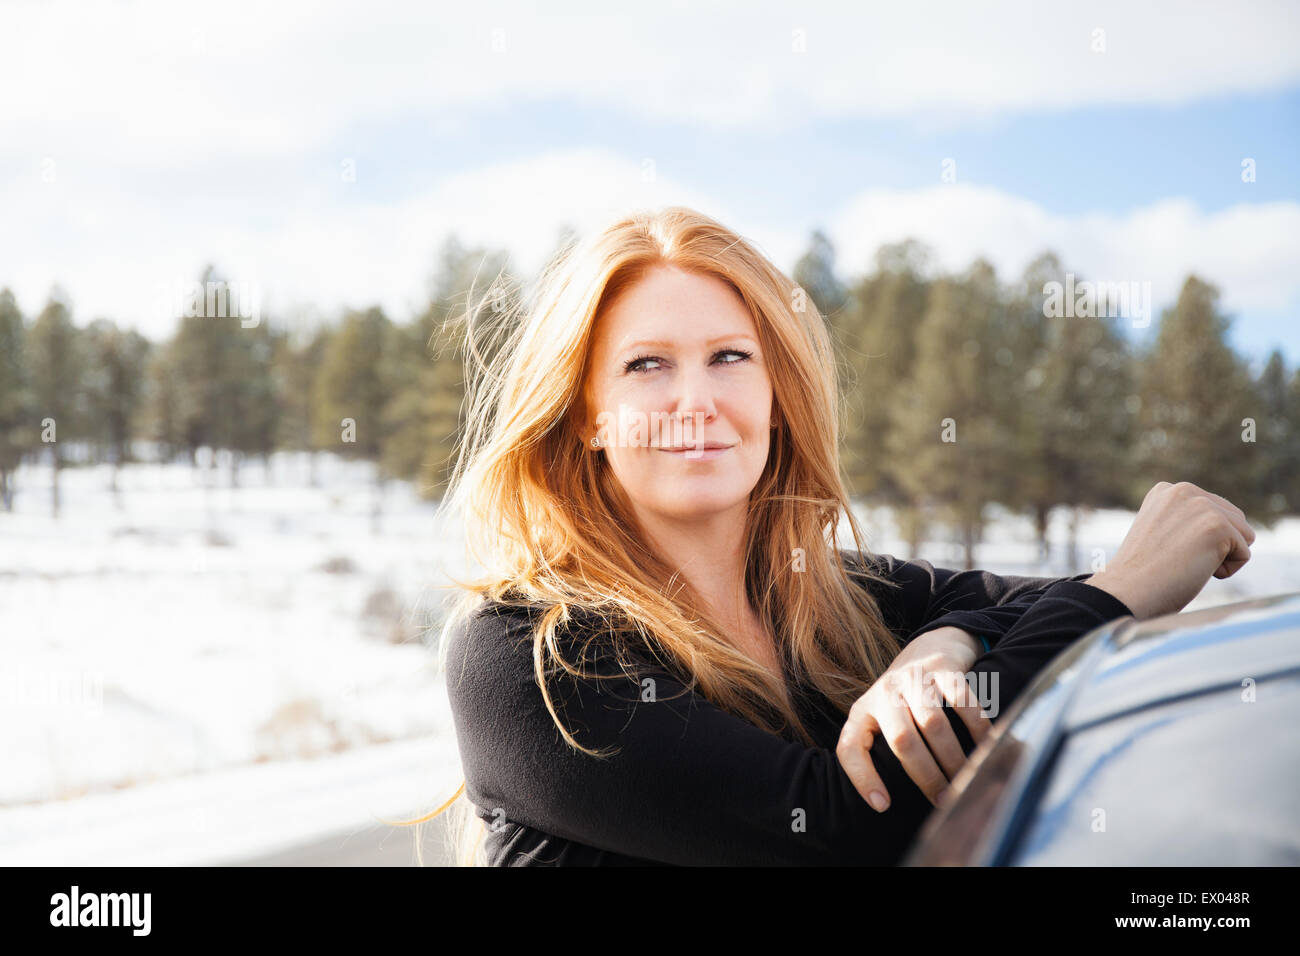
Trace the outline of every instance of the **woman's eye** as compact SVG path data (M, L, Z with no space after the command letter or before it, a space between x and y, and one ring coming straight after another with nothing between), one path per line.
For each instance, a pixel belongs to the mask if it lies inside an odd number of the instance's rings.
M720 354L729 354L742 356L741 357L735 361L722 363L725 364L738 364L750 358L752 353L741 350L726 350Z
M640 356L625 363L625 372L639 372L646 371L645 367L640 367L642 362L656 362L660 360L650 356Z
M639 356L625 363L624 371L634 373L654 370L646 367L641 363L650 362L661 362L659 358L651 356ZM729 355L736 355L741 357L735 360L720 362L724 365L738 364L749 359L753 354L743 350L724 350L715 354L715 360L718 356Z

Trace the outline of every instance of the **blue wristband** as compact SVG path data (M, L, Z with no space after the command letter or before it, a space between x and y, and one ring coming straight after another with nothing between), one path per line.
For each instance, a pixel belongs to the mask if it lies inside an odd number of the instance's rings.
M981 634L980 635L976 635L983 645L985 653L989 652L991 648L986 638Z

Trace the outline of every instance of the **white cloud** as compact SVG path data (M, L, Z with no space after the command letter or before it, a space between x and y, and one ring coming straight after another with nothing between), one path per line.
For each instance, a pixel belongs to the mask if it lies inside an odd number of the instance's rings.
M1004 112L1124 103L1183 103L1226 93L1271 90L1300 81L1300 10L1295 4L1196 2L1049 4L1027 0L989 4L914 2L903 4L745 2L612 5L602 1L548 3L541 13L530 3L432 4L375 0L330 4L236 0L200 7L158 0L114 3L22 3L0 6L0 141L21 144L37 157L89 155L97 161L164 165L179 158L256 157L317 148L391 118L418 113L447 124L456 111L549 97L609 107L654 119L786 128L808 118L907 115L922 121L967 121ZM1105 30L1105 52L1091 51L1095 29ZM796 31L802 31L807 51L794 53Z
M1153 304L1170 304L1190 271L1219 286L1227 309L1281 309L1300 300L1300 203L1289 201L1237 205L1208 213L1186 198L1169 198L1117 215L1092 213L1078 216L1054 215L1033 202L991 188L952 183L908 191L868 190L851 199L827 227L843 270L869 266L879 245L913 236L933 247L942 269L964 271L978 255L989 259L1005 282L1019 277L1030 261L1047 248L1056 251L1066 269L1091 280L1152 282Z
M731 222L736 218L709 199L659 174L647 181L641 161L591 149L576 149L486 166L442 180L432 190L387 202L349 198L347 184L339 182L279 207L297 210L292 217L259 225L255 216L233 216L222 197L200 194L173 205L92 183L58 181L48 191L16 185L0 192L0 205L30 227L24 230L0 230L0 261L24 311L35 313L56 281L70 294L78 322L101 315L112 316L156 337L170 333L173 321L159 300L181 283L192 282L210 259L232 281L255 283L263 290L263 313L310 303L327 311L381 303L393 318L404 320L428 302L428 283L444 238L455 234L464 245L508 250L519 276L530 279L553 248L565 223L583 233L628 210L682 202ZM357 186L367 173L360 167Z
M435 254L445 235L511 250L525 275L550 251L562 223L586 230L631 207L683 202L727 221L788 269L808 235L765 215L763 198L734 211L662 175L644 184L640 157L579 148L507 161L484 159L472 135L492 107L551 98L616 109L643 119L788 129L794 152L801 120L899 114L929 124L1088 104L1185 102L1227 92L1268 90L1300 82L1300 14L1294 5L1174 3L892 5L674 2L628 7L598 3L504 4L230 2L204 7L139 0L114 3L10 3L0 13L0 283L14 286L26 311L36 311L56 280L71 292L79 319L101 314L138 322L150 335L168 332L170 320L152 311L158 285L192 280L210 258L231 278L263 283L268 310L307 301L327 310L379 301L398 318L422 304ZM1152 278L1157 297L1200 268L1244 308L1294 302L1296 203L1240 206L1211 215L1173 199L1116 216L1057 217L1030 202L992 190L955 186L929 190L865 193L845 208L834 227L844 263L867 264L878 242L911 234L932 241L956 268L984 250L1009 276L1045 245L1057 247L1070 267L1099 276ZM463 154L438 165L468 169L429 184L410 130L425 124L464 142ZM340 183L339 159L358 156L358 183ZM401 175L386 182L373 169L376 155ZM1090 52L1093 29L1106 30L1106 52ZM805 30L807 53L791 52L794 30Z
M426 192L385 202L350 198L343 183L311 193L310 199L285 204L299 213L259 224L253 217L229 215L220 197L197 196L178 206L160 206L150 198L73 181L47 193L19 187L0 192L0 203L32 228L0 231L0 259L25 311L38 311L52 283L60 281L72 296L78 321L104 314L135 325L152 336L169 334L173 318L158 308L158 289L193 280L211 258L230 279L261 284L264 314L283 315L288 307L310 304L327 312L379 302L396 319L406 319L427 302L427 284L444 238L455 234L465 245L508 250L518 275L531 279L567 223L583 233L633 209L684 203L715 217L751 240L780 267L788 270L807 245L808 232L793 224L762 219L761 204L734 210L661 174L646 182L641 160L597 149L575 149L490 165L447 178ZM1067 268L1083 279L1151 282L1154 305L1170 303L1190 270L1221 286L1227 309L1283 309L1300 299L1300 204L1293 201L1238 205L1209 214L1187 199L1165 199L1121 214L1054 215L1031 201L987 187L953 184L908 191L870 190L851 198L826 225L846 279L867 269L880 244L914 236L932 246L942 268L959 272L984 255L1009 282L1043 249L1057 250Z

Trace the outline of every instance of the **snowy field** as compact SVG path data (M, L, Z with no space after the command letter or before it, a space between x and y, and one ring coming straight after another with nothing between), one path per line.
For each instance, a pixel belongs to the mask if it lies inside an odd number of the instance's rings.
M61 476L61 518L50 517L48 467L20 471L15 514L0 514L0 748L5 756L0 782L0 863L39 860L48 845L37 834L59 835L48 861L113 862L112 838L103 856L94 850L113 815L154 825L165 800L199 807L207 790L210 811L234 828L225 843L252 854L383 816L410 816L459 782L446 700L435 672L429 629L440 620L438 582L463 568L444 559L462 552L459 536L442 533L432 503L420 502L407 484L388 484L376 533L372 532L373 485L370 466L319 456L319 487L310 487L305 456L278 455L267 473L258 463L241 468L239 489L229 489L224 469L197 472L188 465L136 465L122 471L120 508L108 491L108 468L66 469ZM365 799L324 781L350 760L364 776L377 771L357 753L382 750L393 741L421 747L433 762L397 774L390 765ZM231 858L221 841L185 840L165 828L143 835L124 860L206 861ZM282 840L254 818L231 820L230 786L262 799L236 802L260 817L279 794ZM330 807L304 808L292 782L310 779L316 767ZM261 833L259 846L247 846L246 832Z
M1076 565L1065 563L1068 515L1062 508L1054 511L1049 525L1050 561L1039 562L1031 521L993 505L987 512L991 519L982 542L976 549L976 566L996 573L1038 576L1069 576L1092 572L1115 555L1137 513L1110 509L1085 512L1077 528ZM1191 611L1246 599L1300 591L1300 518L1291 517L1278 522L1270 530L1253 524L1257 537L1251 548L1251 561L1229 579L1211 578L1197 597L1182 610ZM898 538L888 509L858 509L860 524L867 533L866 548L908 559L908 547ZM934 538L924 542L918 556L939 567L962 568L964 551L955 539ZM847 536L847 523L841 522L840 535Z
M71 468L62 473L62 516L50 517L48 467L20 470L15 514L0 513L0 747L0 862L68 865L233 863L384 819L413 816L439 803L460 782L450 716L432 653L446 573L464 573L459 530L439 527L434 504L418 500L409 486L391 482L384 495L378 529L371 530L371 467L319 455L319 488L309 484L307 457L281 454L266 471L257 463L242 468L239 489L228 488L224 470L196 471L187 465L135 465L122 470L118 500L108 492L108 468ZM1133 517L1127 512L1099 512L1079 526L1079 567L1039 563L1028 522L1000 515L978 551L978 566L1001 573L1061 576L1085 572L1095 553L1112 557ZM1191 608L1300 589L1300 519L1260 532L1250 564L1229 581L1212 580ZM886 511L864 514L868 548L906 557ZM961 567L961 552L948 541L927 541L920 555L938 566ZM1052 533L1058 546L1065 536L1060 514Z

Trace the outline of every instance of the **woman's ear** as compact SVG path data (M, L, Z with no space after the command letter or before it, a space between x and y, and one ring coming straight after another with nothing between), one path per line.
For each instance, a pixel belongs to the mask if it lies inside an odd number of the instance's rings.
M573 430L579 437L585 449L593 451L600 451L604 444L599 437L600 431L598 424L587 413L589 403L584 390L574 401L565 416L565 421L571 424Z

